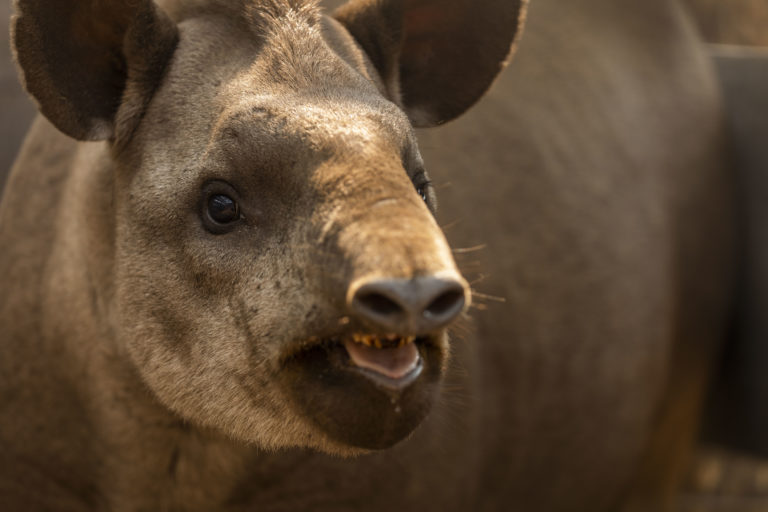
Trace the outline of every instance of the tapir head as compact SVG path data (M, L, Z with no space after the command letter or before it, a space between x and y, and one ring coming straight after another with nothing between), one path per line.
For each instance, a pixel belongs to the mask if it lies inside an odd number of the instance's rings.
M18 0L13 39L26 86L44 115L63 132L78 140L104 140L108 157L99 172L113 173L113 189L90 192L112 195L112 211L105 213L114 241L114 261L107 261L111 314L103 320L118 347L159 401L186 420L265 447L307 446L342 454L387 447L407 436L426 415L436 395L449 351L444 329L469 305L469 292L434 217L435 197L414 137L413 126L432 126L459 116L485 92L509 55L523 15L523 0L359 0L342 7L333 18L323 16L315 4L298 0L191 0L167 4L165 11L150 0L117 1Z

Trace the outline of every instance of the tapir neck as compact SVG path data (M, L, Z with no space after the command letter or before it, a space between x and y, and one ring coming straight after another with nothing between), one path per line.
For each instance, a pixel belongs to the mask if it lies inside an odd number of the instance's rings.
M255 450L233 442L215 432L204 431L188 425L172 415L149 396L124 402L119 394L127 390L115 389L117 395L111 409L104 407L100 434L103 440L104 465L99 484L104 490L109 509L117 512L141 510L218 510L236 496L238 488L244 480L255 457Z

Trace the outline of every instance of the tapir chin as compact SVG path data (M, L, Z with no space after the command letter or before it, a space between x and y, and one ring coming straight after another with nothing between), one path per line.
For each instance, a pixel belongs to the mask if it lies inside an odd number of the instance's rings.
M664 510L694 440L700 400L729 305L730 196L717 92L706 60L682 11L672 0L535 0L435 0L352 0L329 15L311 0L16 0L11 41L23 83L40 110L8 180L0 208L0 508L13 511L466 510L573 511ZM467 112L486 92L519 46L506 75L465 119L418 135L414 129L438 126Z

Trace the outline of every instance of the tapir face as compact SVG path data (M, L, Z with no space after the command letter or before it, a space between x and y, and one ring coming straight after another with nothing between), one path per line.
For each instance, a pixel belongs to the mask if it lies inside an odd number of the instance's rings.
M459 79L456 60L469 42L455 42L454 34L433 35L425 16L460 34L472 34L461 25L467 15L484 10L458 2L448 18L441 2L357 2L338 14L341 22L321 16L316 6L297 1L179 2L170 5L170 19L149 0L116 6L70 7L72 20L89 28L78 32L96 37L117 26L128 26L122 34L105 38L122 54L123 65L111 70L113 57L99 52L78 55L83 43L77 40L69 51L87 65L102 70L101 87L125 80L116 100L106 87L103 104L57 68L58 59L40 58L34 32L49 21L41 5L32 1L15 23L17 55L29 89L53 124L78 139L109 139L114 171L115 247L112 331L140 376L158 400L186 420L265 447L307 446L342 454L387 447L407 436L424 419L439 389L449 351L445 329L469 304L468 286L456 268L449 247L434 218L435 200L411 124L432 125L460 114L483 93L508 54L521 11L521 2L490 2L484 17L509 24L484 65L474 70L467 59L467 77ZM427 72L443 45L451 64L446 76ZM36 86L33 70L45 66L49 77L65 84ZM430 93L429 79L454 79ZM417 30L412 42L395 35ZM381 41L378 31L390 27L392 33ZM407 78L426 72L427 81ZM109 17L111 23L95 23L99 16Z
M390 445L408 434L426 414L438 388L447 355L446 326L468 303L467 286L457 271L448 246L433 217L434 199L408 117L381 94L374 77L340 58L341 51L363 55L354 45L334 50L323 36L323 30L344 30L331 21L313 23L296 15L296 20L280 20L268 37L258 38L199 18L180 25L180 41L172 64L127 152L140 158L120 168L117 300L122 338L141 373L162 402L193 421L224 428L238 436L264 445L301 444L343 451L347 446L378 448Z

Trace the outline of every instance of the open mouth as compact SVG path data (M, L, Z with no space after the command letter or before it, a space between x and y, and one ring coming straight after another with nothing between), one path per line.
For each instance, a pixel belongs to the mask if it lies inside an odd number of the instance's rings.
M345 339L343 343L349 358L350 365L356 370L361 372L378 384L388 388L399 389L408 385L417 379L423 370L423 360L418 346L428 343L428 337L403 336L392 334L385 336L366 334L354 334L349 338Z
M384 388L395 391L401 390L416 381L422 373L428 361L435 362L440 351L438 347L443 335L425 335L421 336L390 334L385 335L365 333L355 333L323 339L313 337L297 351L290 354L284 361L304 359L313 354L323 353L323 357L335 371L350 372L363 376Z
M311 338L282 360L279 376L288 395L310 421L320 428L331 438L351 446L369 449L379 449L387 447L406 437L424 419L431 407L439 390L447 351L445 332L420 336L352 333L322 339Z

